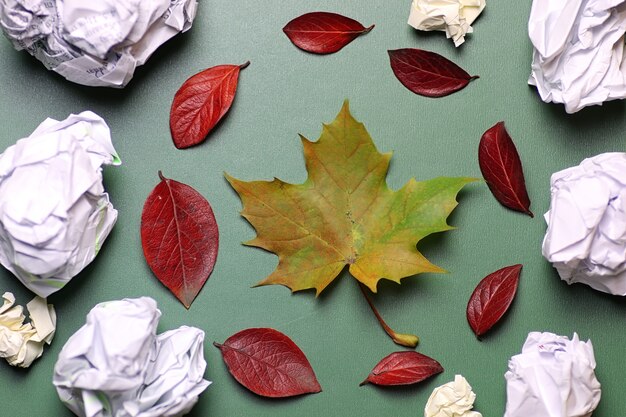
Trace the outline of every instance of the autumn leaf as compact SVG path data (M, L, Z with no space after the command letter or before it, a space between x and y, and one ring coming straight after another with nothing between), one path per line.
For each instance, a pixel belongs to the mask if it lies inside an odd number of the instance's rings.
M239 332L230 337L222 344L213 342L220 351L231 375L242 385L258 395L266 397L279 398L321 392L322 389L308 360L299 347L286 335L274 329L268 328L251 328Z
M189 308L212 272L217 258L219 242L218 226L210 204L203 196L190 186L164 177L159 170L160 182L149 195L144 204L141 220L141 238L144 255L149 266L159 280L182 302L185 307Z
M417 352L409 351L393 352L381 360L374 368L367 377L360 385L371 383L377 385L388 386L416 384L444 371L443 367L435 360L427 356Z
M257 231L257 237L246 243L278 254L279 263L275 271L258 285L281 284L294 291L313 289L319 294L334 280L347 264L353 277L375 292L380 279L387 279L399 283L402 278L425 272L444 272L429 261L415 248L418 241L431 234L452 229L445 220L457 205L456 194L474 178L449 178L443 177L421 182L412 179L398 191L391 190L385 182L392 153L379 153L363 124L353 118L346 101L336 120L325 126L318 142L312 142L301 136L309 178L303 184L295 185L278 180L245 182L226 175L229 182L239 195L243 204L241 215L247 219Z

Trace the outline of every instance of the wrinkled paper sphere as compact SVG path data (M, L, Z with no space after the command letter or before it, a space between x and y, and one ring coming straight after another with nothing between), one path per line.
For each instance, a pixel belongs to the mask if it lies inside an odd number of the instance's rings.
M507 400L505 417L590 417L600 401L601 387L594 373L596 364L591 341L581 342L575 332L571 341L566 337L548 333L533 332L528 335L521 354L511 357L505 377L507 382Z
M156 330L161 313L153 299L142 297L98 304L88 314L86 324L71 337L62 349L54 369L53 381L62 402L77 415L83 417L177 417L188 413L198 400L198 396L209 386L210 382L202 378L206 367L203 351L204 332L199 329L185 326L157 335Z
M103 119L91 112L84 112L77 115L71 115L63 121L47 119L28 137L20 140L0 154L0 263L12 272L28 288L41 297L45 298L60 289L94 259L117 219L117 212L112 205L102 183L102 165L120 163L111 141L110 131Z
M553 174L551 178L551 206L545 217L548 227L543 243L542 253L556 268L561 278L570 284L578 282L584 283L597 290L616 295L626 295L626 153L605 153L585 160L579 165Z
M454 381L445 384L434 389L427 402L424 412L424 417L482 417L481 413L472 410L476 396L466 379L461 375L455 375Z
M70 81L83 85L94 86L124 87L132 78L136 67L144 64L157 48L178 33L187 31L191 26L196 14L197 0L103 0L95 1L73 0L0 0L0 24L5 35L17 50L25 50L42 62L47 68L60 74Z
M529 36L534 47L529 84L536 86L541 99L545 102L564 103L566 113L574 113L589 105L600 105L606 101L626 98L626 78L623 73L626 62L626 46L624 40L624 34L626 30L626 0L595 0L591 1L551 0L534 0L532 6L528 24Z

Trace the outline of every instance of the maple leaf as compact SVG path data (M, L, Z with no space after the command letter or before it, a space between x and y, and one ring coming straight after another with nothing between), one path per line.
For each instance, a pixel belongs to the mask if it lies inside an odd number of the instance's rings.
M388 279L399 283L402 278L425 272L445 272L425 258L416 248L417 242L430 234L453 229L446 223L446 218L458 204L455 198L459 191L475 178L452 178L442 177L420 182L412 179L398 191L391 190L385 182L392 154L378 152L364 125L352 117L347 100L335 121L324 126L320 139L313 143L301 135L308 177L303 184L290 184L280 180L243 182L226 174L227 179L239 195L243 204L242 216L247 219L257 232L257 237L244 244L265 249L278 255L279 263L274 272L257 285L281 284L295 291L315 288L318 296L337 276L347 264L351 275L375 293L379 279Z

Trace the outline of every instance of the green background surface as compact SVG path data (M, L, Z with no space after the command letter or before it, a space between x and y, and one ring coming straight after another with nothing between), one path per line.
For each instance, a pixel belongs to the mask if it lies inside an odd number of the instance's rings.
M46 116L61 119L84 110L94 110L109 123L123 166L105 168L105 185L119 214L118 222L97 259L60 292L48 298L58 311L58 329L53 343L28 371L0 364L0 415L10 417L69 416L51 384L53 367L61 347L83 323L90 308L102 301L147 295L156 299L163 314L159 331L189 324L205 330L206 377L214 382L200 398L192 416L421 416L431 390L463 373L477 393L476 409L486 417L503 415L506 400L504 375L509 357L519 352L529 331L548 331L570 336L576 331L594 344L603 393L595 417L625 416L624 386L626 333L624 329L625 299L602 294L582 285L567 286L540 254L545 225L541 215L549 208L549 175L601 152L624 150L626 125L624 102L615 102L567 116L561 105L544 104L527 84L532 48L526 32L530 3L513 0L490 1L465 44L458 49L441 33L419 33L406 25L410 1L201 0L193 29L160 48L124 90L98 89L73 85L0 38L0 72L1 148L29 135ZM400 331L417 333L423 339L417 350L439 360L446 372L417 386L386 389L358 385L382 357L398 349L379 327L350 275L344 272L317 300L312 291L292 295L284 286L250 287L272 271L278 260L273 254L240 245L255 233L239 214L241 203L222 175L224 171L244 180L280 178L289 182L302 182L306 177L298 132L317 140L323 122L331 122L347 97L354 116L365 123L380 151L395 151L387 182L396 190L410 178L425 179L438 176L480 176L476 149L483 131L503 119L521 154L535 219L506 210L497 203L484 183L470 184L460 195L460 204L449 220L459 229L430 237L417 246L428 258L451 272L443 275L428 274L404 279L402 286L383 281L374 300L390 325ZM154 277L143 259L139 230L142 203L158 181L157 171L194 187L212 203L220 229L220 249L216 269L188 312ZM269 400L255 396L233 381L213 344L247 327L272 327L289 335L307 355L323 388L323 393L285 400ZM168 119L172 96L185 79L204 68L226 63L239 64L250 59L252 65L241 73L239 92L229 115L204 144L188 150L175 150L170 137ZM412 94L399 83L389 67L387 49L417 47L438 52L480 77L464 90L448 97L433 100ZM315 56L296 49L280 30L292 18L317 9L345 14L377 28L332 56ZM474 287L487 273L514 263L524 264L518 295L503 323L479 343L466 323L465 306ZM32 296L9 272L1 271L0 289L14 292L22 305Z

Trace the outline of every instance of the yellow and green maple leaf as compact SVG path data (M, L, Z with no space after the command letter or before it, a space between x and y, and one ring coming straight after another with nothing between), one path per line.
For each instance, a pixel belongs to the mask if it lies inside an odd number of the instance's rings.
M323 126L323 132L316 143L301 136L308 175L304 184L291 184L278 180L245 182L226 175L229 182L239 195L243 204L242 215L255 229L258 236L245 244L271 251L279 257L279 264L273 272L258 285L282 284L294 291L314 289L320 294L337 276L347 264L352 276L375 292L379 279L387 279L400 283L400 279L420 273L444 271L427 260L416 248L418 241L431 234L452 229L445 220L457 205L456 196L463 186L476 179L442 177L419 182L412 178L400 190L394 191L385 184L392 153L379 153L363 124L352 117L347 100L334 122Z

